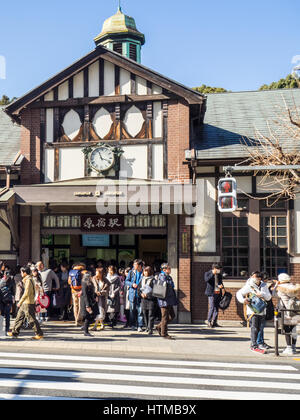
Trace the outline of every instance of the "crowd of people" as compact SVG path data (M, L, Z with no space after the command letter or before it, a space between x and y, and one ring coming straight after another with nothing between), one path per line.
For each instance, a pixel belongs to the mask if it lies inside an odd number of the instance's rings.
M36 333L33 339L40 340L44 336L41 326L50 319L54 319L74 321L76 327L81 328L84 335L93 338L92 332L101 331L107 326L113 329L120 323L123 327L152 335L155 331L165 339L174 339L168 332L168 325L175 317L174 306L178 305L174 282L171 276L171 269L169 263L161 263L159 269L146 265L143 261L136 259L127 268L123 262L117 269L114 261L106 262L102 260L88 264L84 263L75 263L71 265L66 261L47 269L42 261L36 263L30 262L25 267L19 267L15 276L7 264L0 262L0 304L1 314L5 321L5 334L13 338L17 338L22 328L32 327ZM251 329L251 352L265 354L269 348L264 339L264 330L266 322L274 317L273 297L278 298L278 307L290 311L286 312L284 329L287 347L282 354L291 355L296 354L297 336L297 326L300 322L300 302L296 297L300 290L300 285L293 284L289 275L285 273L280 274L277 281L268 284L264 274L257 271L252 273L242 289L237 292L235 299L246 307L245 314ZM209 308L207 324L210 328L218 327L218 318L221 302L226 294L221 265L213 264L211 269L203 275L206 286L205 294L208 298ZM15 320L12 330L9 326L13 316ZM155 320L159 321L155 328ZM271 318L266 315L271 312Z
M159 271L154 267L146 266L144 262L137 259L127 267L122 262L118 268L114 261L106 262L101 260L87 264L82 262L70 265L66 260L58 265L54 265L50 268L45 267L42 261L36 263L30 262L25 267L18 267L15 275L7 264L0 262L0 297L1 313L5 320L5 332L7 336L14 338L19 336L21 328L33 327L35 333L34 340L41 340L44 336L41 326L51 319L66 320L74 321L76 326L82 329L85 336L92 337L91 331L102 331L106 325L114 329L119 322L123 327L153 335L155 329L159 335L165 339L174 339L168 333L168 325L175 317L174 306L178 304L175 290L175 286L171 276L171 269L168 263L161 263ZM9 326L13 316L15 320L12 330ZM156 318L159 322L155 328Z

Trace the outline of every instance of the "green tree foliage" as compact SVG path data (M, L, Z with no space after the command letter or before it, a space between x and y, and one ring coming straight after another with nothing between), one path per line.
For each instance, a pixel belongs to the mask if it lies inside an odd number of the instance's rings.
M228 92L228 91L222 88L217 87L213 87L207 86L204 84L202 86L193 88L194 90L203 94L218 93L223 93Z
M14 101L16 99L15 97L11 99L5 95L3 95L1 100L0 98L0 105L7 105Z
M277 82L274 82L269 85L265 84L262 86L261 86L259 90L269 90L284 89L299 88L300 86L299 81L297 81L290 73L285 79L281 79Z

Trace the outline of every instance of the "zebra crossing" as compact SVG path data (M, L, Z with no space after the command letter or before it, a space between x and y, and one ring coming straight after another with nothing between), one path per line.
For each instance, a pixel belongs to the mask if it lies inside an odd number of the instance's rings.
M172 360L141 358L66 355L0 352L0 400L53 399L128 399L179 400L215 399L232 400L300 400L300 369L290 364L213 362L213 361Z

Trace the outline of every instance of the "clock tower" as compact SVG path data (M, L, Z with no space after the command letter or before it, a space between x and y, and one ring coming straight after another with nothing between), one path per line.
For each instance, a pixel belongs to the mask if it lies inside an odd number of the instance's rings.
M145 36L137 30L136 24L134 18L124 14L119 3L119 5L117 13L109 18L105 21L101 32L94 40L97 46L102 45L118 53L139 63L141 63L141 48L145 43Z

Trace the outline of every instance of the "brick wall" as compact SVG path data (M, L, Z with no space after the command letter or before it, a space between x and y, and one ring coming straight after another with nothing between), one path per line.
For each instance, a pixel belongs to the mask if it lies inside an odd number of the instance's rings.
M179 312L185 312L191 314L191 275L192 277L191 268L191 248L190 244L191 238L191 227L185 225L185 216L183 215L179 217L179 258L178 263L179 283L178 281L180 303L178 308Z
M185 150L190 149L190 113L189 106L186 102L170 101L168 108L168 176L170 180L178 180L182 182L186 181L190 179L190 174L188 165L183 165L185 158Z
M185 157L185 150L190 149L190 112L188 102L175 100L168 103L168 142L167 146L168 154L168 176L169 180L177 181L181 183L190 181L190 173L188 165L184 165ZM180 322L191 322L191 248L190 244L191 238L191 227L185 225L185 216L181 215L179 218L178 243L178 282L179 298L180 302L178 308Z
M294 282L299 283L300 283L300 264L291 264L290 267L290 273Z
M192 317L193 321L203 321L207 319L208 311L208 299L205 295L206 284L204 280L204 274L211 269L212 263L198 263L194 262L193 265L192 290ZM243 306L236 299L237 288L226 288L226 290L232 294L233 298L230 306L224 313L220 310L219 317L220 321L224 320L241 321L245 321L243 310Z
M40 171L41 152L40 147L40 109L28 109L22 111L21 116L21 152L24 156L24 160L22 164L21 179L22 184L36 184L40 183L41 176Z

